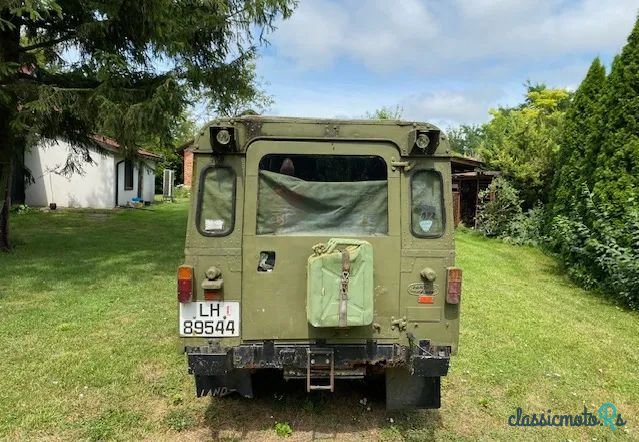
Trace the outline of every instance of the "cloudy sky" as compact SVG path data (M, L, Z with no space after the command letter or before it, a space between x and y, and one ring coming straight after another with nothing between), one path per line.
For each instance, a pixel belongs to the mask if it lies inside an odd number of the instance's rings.
M281 115L329 117L357 117L382 106L400 106L406 119L426 120L445 126L463 123L479 123L488 120L487 109L521 102L525 81L544 82L550 86L575 88L580 82L593 58L598 55L607 66L624 44L639 10L639 0L302 0L291 19L279 23L277 30L268 37L271 45L262 49L257 72L266 81L266 91L274 96L275 102L270 113Z

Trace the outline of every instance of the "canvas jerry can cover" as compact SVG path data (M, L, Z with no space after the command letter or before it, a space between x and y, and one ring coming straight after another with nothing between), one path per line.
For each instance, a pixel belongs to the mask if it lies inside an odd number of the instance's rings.
M365 326L370 325L373 320L374 287L373 274L373 252L372 245L365 241L350 239L330 239L327 244L319 244L313 247L315 253L309 257L307 267L307 320L314 327L342 327Z

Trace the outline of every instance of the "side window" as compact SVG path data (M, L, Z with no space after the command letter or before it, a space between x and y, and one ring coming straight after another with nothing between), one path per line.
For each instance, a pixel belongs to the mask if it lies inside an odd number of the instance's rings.
M444 229L443 196L443 187L441 174L433 170L422 170L414 173L411 180L411 227L414 235L420 237L433 237L442 236Z
M196 221L198 230L202 234L208 236L225 236L232 232L234 225L235 199L235 189L236 183L234 171L227 167L212 167L204 170L200 178L199 189L199 197Z

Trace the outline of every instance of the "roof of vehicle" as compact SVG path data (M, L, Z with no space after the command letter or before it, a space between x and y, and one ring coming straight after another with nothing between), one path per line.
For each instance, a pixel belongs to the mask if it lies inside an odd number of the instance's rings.
M213 120L205 126L195 141L194 151L207 152L212 151L210 133L212 129L226 128L233 128L237 151L244 152L250 143L258 139L279 139L294 140L323 139L339 141L357 140L386 141L396 145L403 155L410 155L417 136L422 133L428 134L432 141L433 152L429 155L440 156L447 156L451 153L445 136L438 127L430 123L413 121L393 120L375 120L363 119L359 120L266 116L246 115L248 116L218 118Z
M435 128L433 124L408 120L376 119L351 119L329 118L298 117L284 116L254 115L244 115L235 117L222 117L211 120L215 124L224 121L254 121L252 120L267 122L288 122L314 124L332 123L349 124L387 125L399 125L403 126L416 124L422 126L429 126Z

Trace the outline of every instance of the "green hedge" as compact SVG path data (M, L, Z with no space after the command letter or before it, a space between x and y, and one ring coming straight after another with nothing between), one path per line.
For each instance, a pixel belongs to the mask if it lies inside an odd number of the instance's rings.
M624 223L620 225L616 209L597 200L584 184L581 199L580 210L575 209L569 216L561 215L554 217L546 241L546 246L557 255L566 268L570 276L587 288L598 289L610 295L631 308L639 308L639 212L635 211L628 214Z

